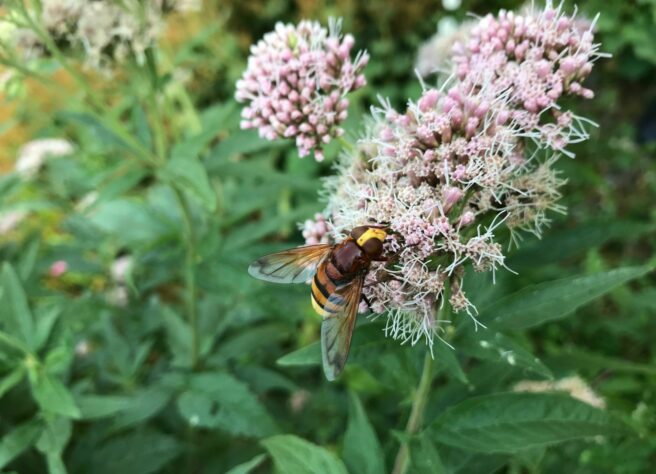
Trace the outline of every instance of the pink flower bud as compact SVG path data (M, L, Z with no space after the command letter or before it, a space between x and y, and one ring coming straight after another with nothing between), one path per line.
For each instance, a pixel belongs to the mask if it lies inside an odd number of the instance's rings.
M49 271L49 275L52 277L57 278L64 274L68 269L68 263L63 260L59 260L54 262L51 266Z

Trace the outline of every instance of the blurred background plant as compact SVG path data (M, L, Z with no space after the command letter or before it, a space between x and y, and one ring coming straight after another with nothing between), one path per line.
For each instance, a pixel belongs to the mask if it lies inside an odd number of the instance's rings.
M368 49L367 86L353 93L345 128L348 141L359 137L366 112L379 93L401 111L407 99L418 100L422 89L413 71L420 46L436 32L466 19L467 11L480 15L522 5L511 1L382 2L273 0L184 2L8 0L1 9L0 210L0 435L0 470L19 473L104 472L330 472L379 473L392 471L400 444L409 446L406 472L648 472L656 459L656 356L650 335L656 332L656 284L650 263L656 243L656 55L656 1L586 2L582 13L590 17L601 11L596 37L614 58L600 62L586 84L598 94L594 100L575 104L577 112L600 123L588 142L571 147L577 157L557 162L569 182L562 190L569 214L559 216L541 240L527 238L505 261L518 275L498 271L495 285L486 277L466 275L469 294L487 330L461 326L451 339L456 351L436 342L434 369L419 380L425 349L404 347L381 337L382 323L361 317L346 372L336 385L324 381L316 340L320 322L310 309L308 289L267 285L249 278L245 268L254 257L303 242L297 225L324 207L316 196L339 151L339 142L325 146L325 162L299 158L293 141L265 142L253 131L239 131L240 109L234 101L234 85L245 69L249 46L280 22L344 17L343 30L356 38L355 50ZM423 417L414 416L418 392L426 394Z

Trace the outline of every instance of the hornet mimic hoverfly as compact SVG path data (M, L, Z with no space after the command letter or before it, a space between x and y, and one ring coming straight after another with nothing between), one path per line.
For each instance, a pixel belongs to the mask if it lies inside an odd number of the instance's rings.
M372 261L383 261L383 243L388 233L380 227L369 225L354 228L345 240L336 245L324 244L304 246L264 256L250 265L249 272L252 276L266 281L278 283L305 283L312 277L311 296L312 305L316 312L324 318L321 327L321 339L323 368L327 379L333 381L343 370L348 356L352 336L365 278Z

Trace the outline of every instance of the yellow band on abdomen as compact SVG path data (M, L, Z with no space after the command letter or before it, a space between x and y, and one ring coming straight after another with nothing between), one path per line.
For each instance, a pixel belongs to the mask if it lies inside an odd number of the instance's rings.
M327 314L327 313L319 304L316 300L314 296L314 295L311 294L311 300L313 308L320 316L325 318Z

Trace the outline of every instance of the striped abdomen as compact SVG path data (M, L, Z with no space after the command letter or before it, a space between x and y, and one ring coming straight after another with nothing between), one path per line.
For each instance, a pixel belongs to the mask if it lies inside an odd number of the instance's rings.
M342 276L338 274L331 276L325 267L330 266L334 274L336 269L330 262L326 263L322 263L318 269L312 281L311 301L316 312L324 318L339 313L343 307L343 298L336 293L338 285L343 285L349 281L333 277Z

